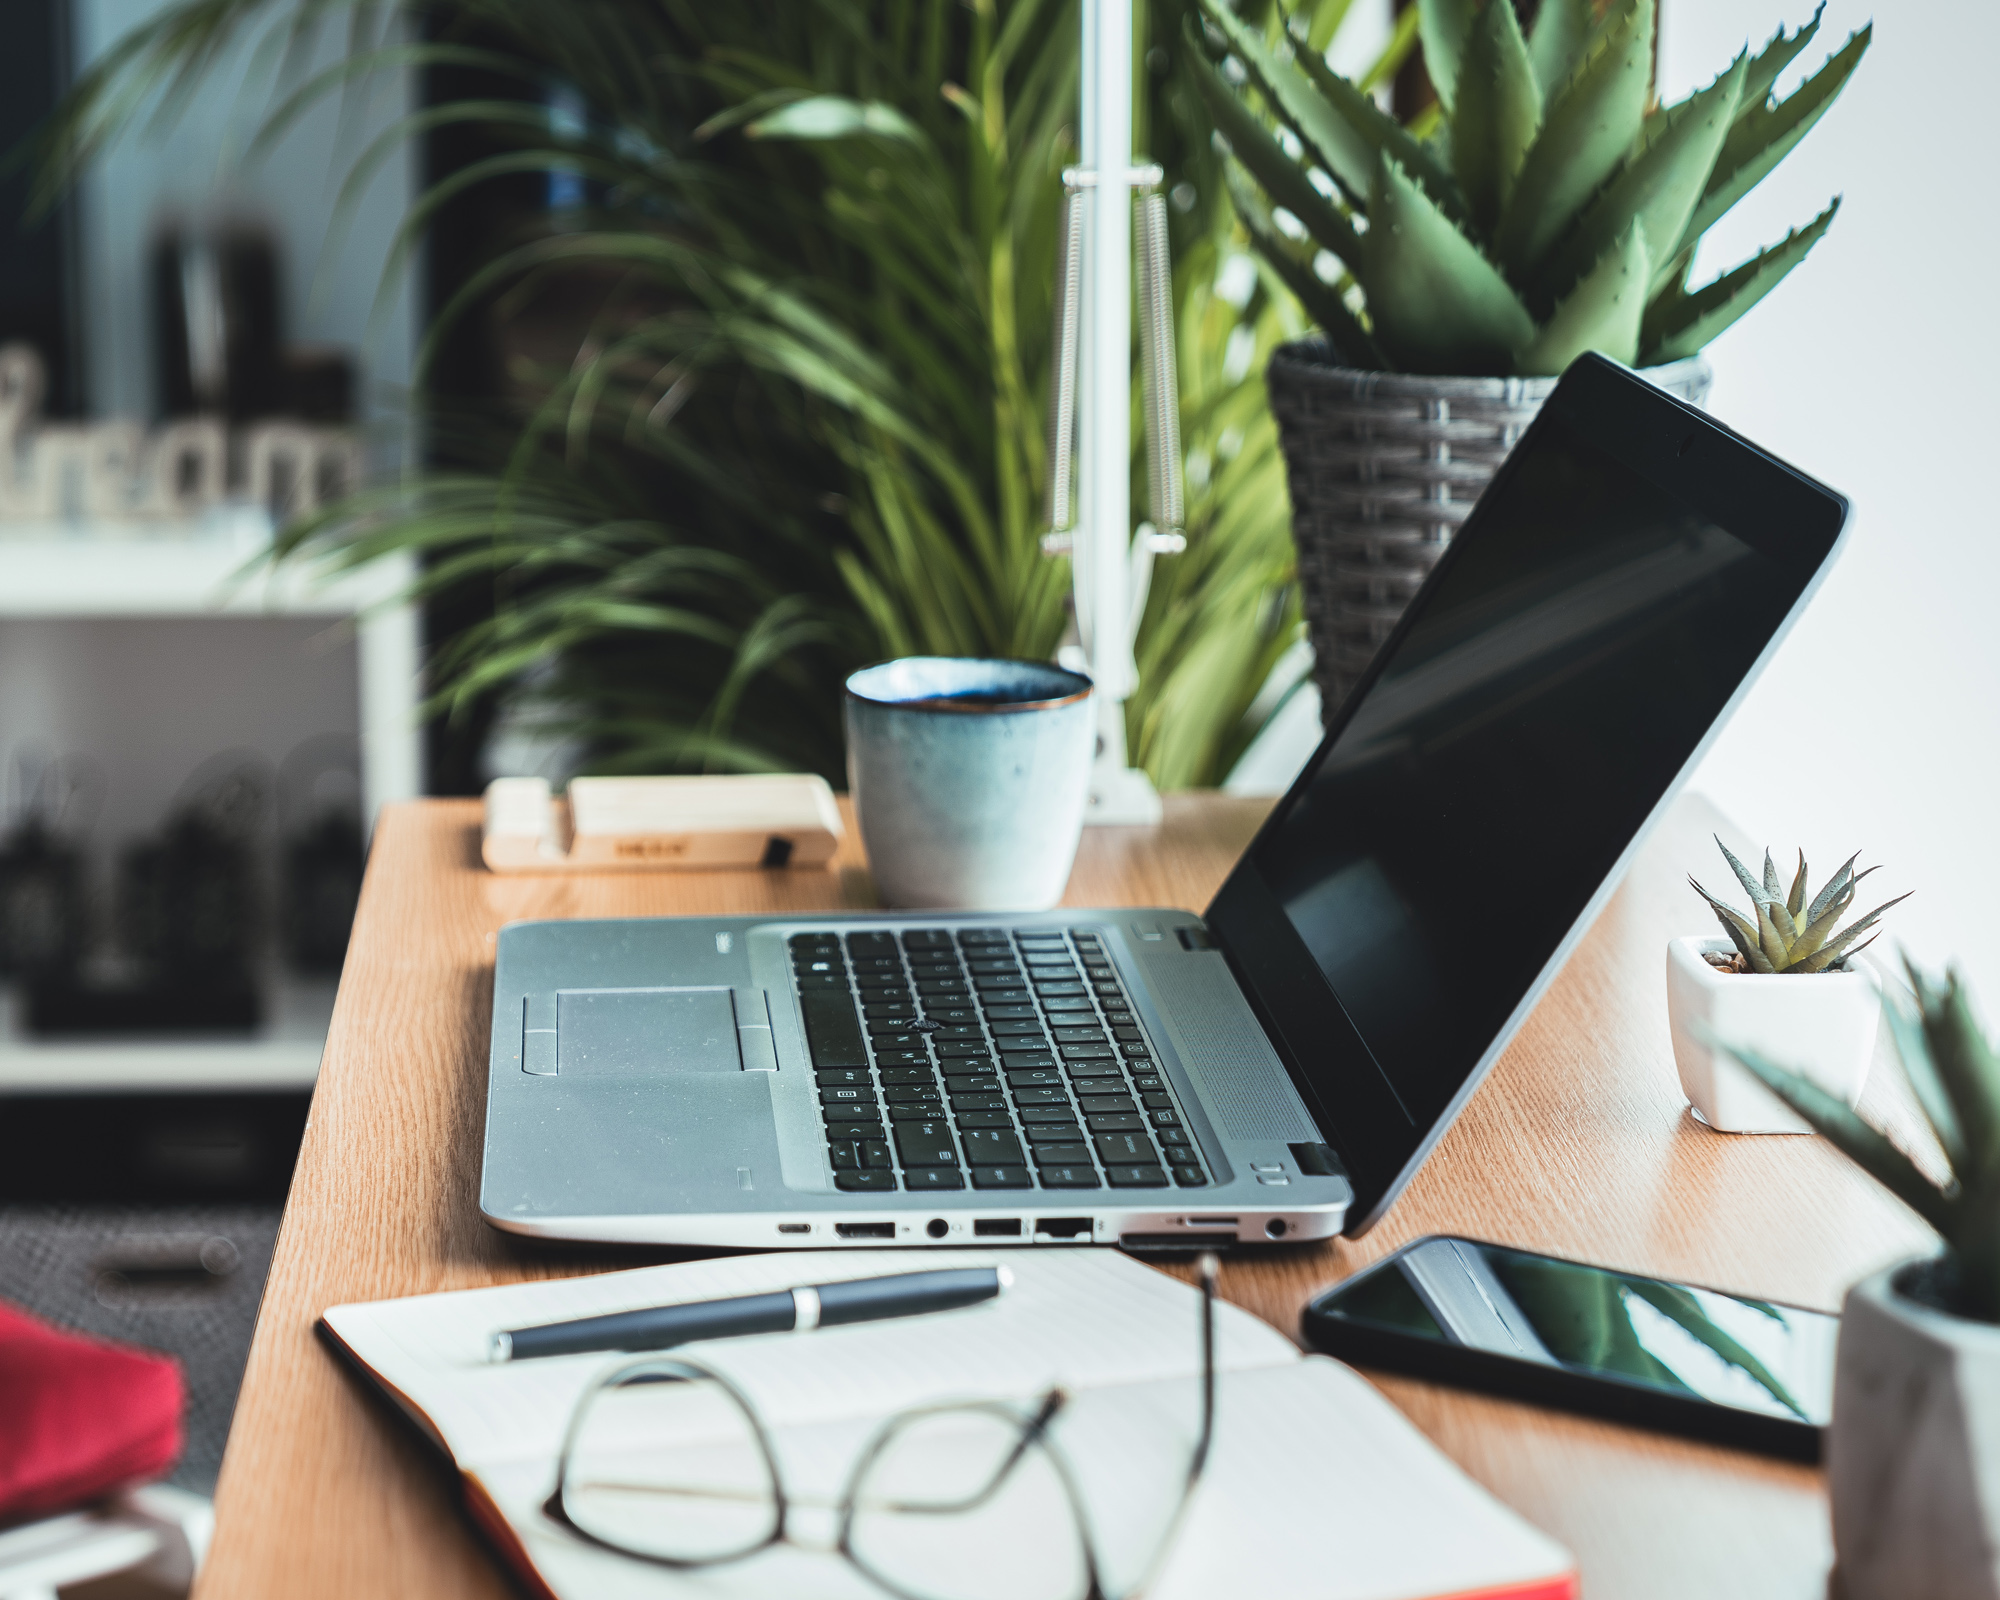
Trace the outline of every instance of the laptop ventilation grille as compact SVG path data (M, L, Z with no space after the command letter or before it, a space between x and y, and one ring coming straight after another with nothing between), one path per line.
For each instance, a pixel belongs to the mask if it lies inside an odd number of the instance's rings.
M1155 998L1172 997L1170 1022L1183 1063L1199 1080L1203 1097L1225 1134L1236 1139L1288 1141L1318 1139L1279 1060L1265 1043L1223 959L1218 955L1191 956L1176 949L1171 955L1142 956ZM1260 1065L1269 1070L1245 1071Z

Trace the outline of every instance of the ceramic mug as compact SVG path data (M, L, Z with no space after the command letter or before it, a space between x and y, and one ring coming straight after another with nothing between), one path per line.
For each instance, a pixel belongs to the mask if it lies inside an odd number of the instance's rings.
M1041 910L1056 905L1066 886L1081 833L1095 742L1091 679L1049 664L1001 659L908 657L863 668L846 681L845 718L849 785L878 893L887 906L935 909Z

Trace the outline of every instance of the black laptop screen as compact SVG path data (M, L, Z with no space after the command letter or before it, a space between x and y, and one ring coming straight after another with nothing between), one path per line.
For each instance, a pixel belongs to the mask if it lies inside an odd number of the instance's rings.
M1367 1166L1373 1153L1403 1166L1446 1112L1798 601L1840 523L1837 509L1825 539L1742 537L1597 444L1554 406L1527 438L1417 602L1407 625L1219 898L1210 916L1343 1154ZM1783 471L1710 426L1698 435L1708 455L1730 451ZM1356 1137L1384 1148L1354 1151Z

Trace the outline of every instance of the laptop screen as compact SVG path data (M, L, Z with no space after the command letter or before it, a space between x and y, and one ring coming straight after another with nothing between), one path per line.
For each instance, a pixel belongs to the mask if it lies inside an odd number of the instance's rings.
M1393 639L1210 911L1210 920L1357 1185L1356 1223L1386 1203L1520 1020L1621 859L1697 753L1811 584L1845 515L1839 500L1608 367L1611 406L1579 407L1576 378L1564 385L1467 523ZM1619 406L1646 448L1621 448ZM1799 513L1818 510L1818 528L1799 528Z

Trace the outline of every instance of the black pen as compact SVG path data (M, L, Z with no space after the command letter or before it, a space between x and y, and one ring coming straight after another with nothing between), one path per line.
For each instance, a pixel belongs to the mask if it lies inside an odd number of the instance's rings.
M966 1306L994 1298L1013 1281L1005 1266L935 1270L828 1283L762 1294L629 1311L493 1333L489 1353L495 1362L590 1352L658 1350L698 1340L780 1331L806 1332L822 1327L915 1315Z

